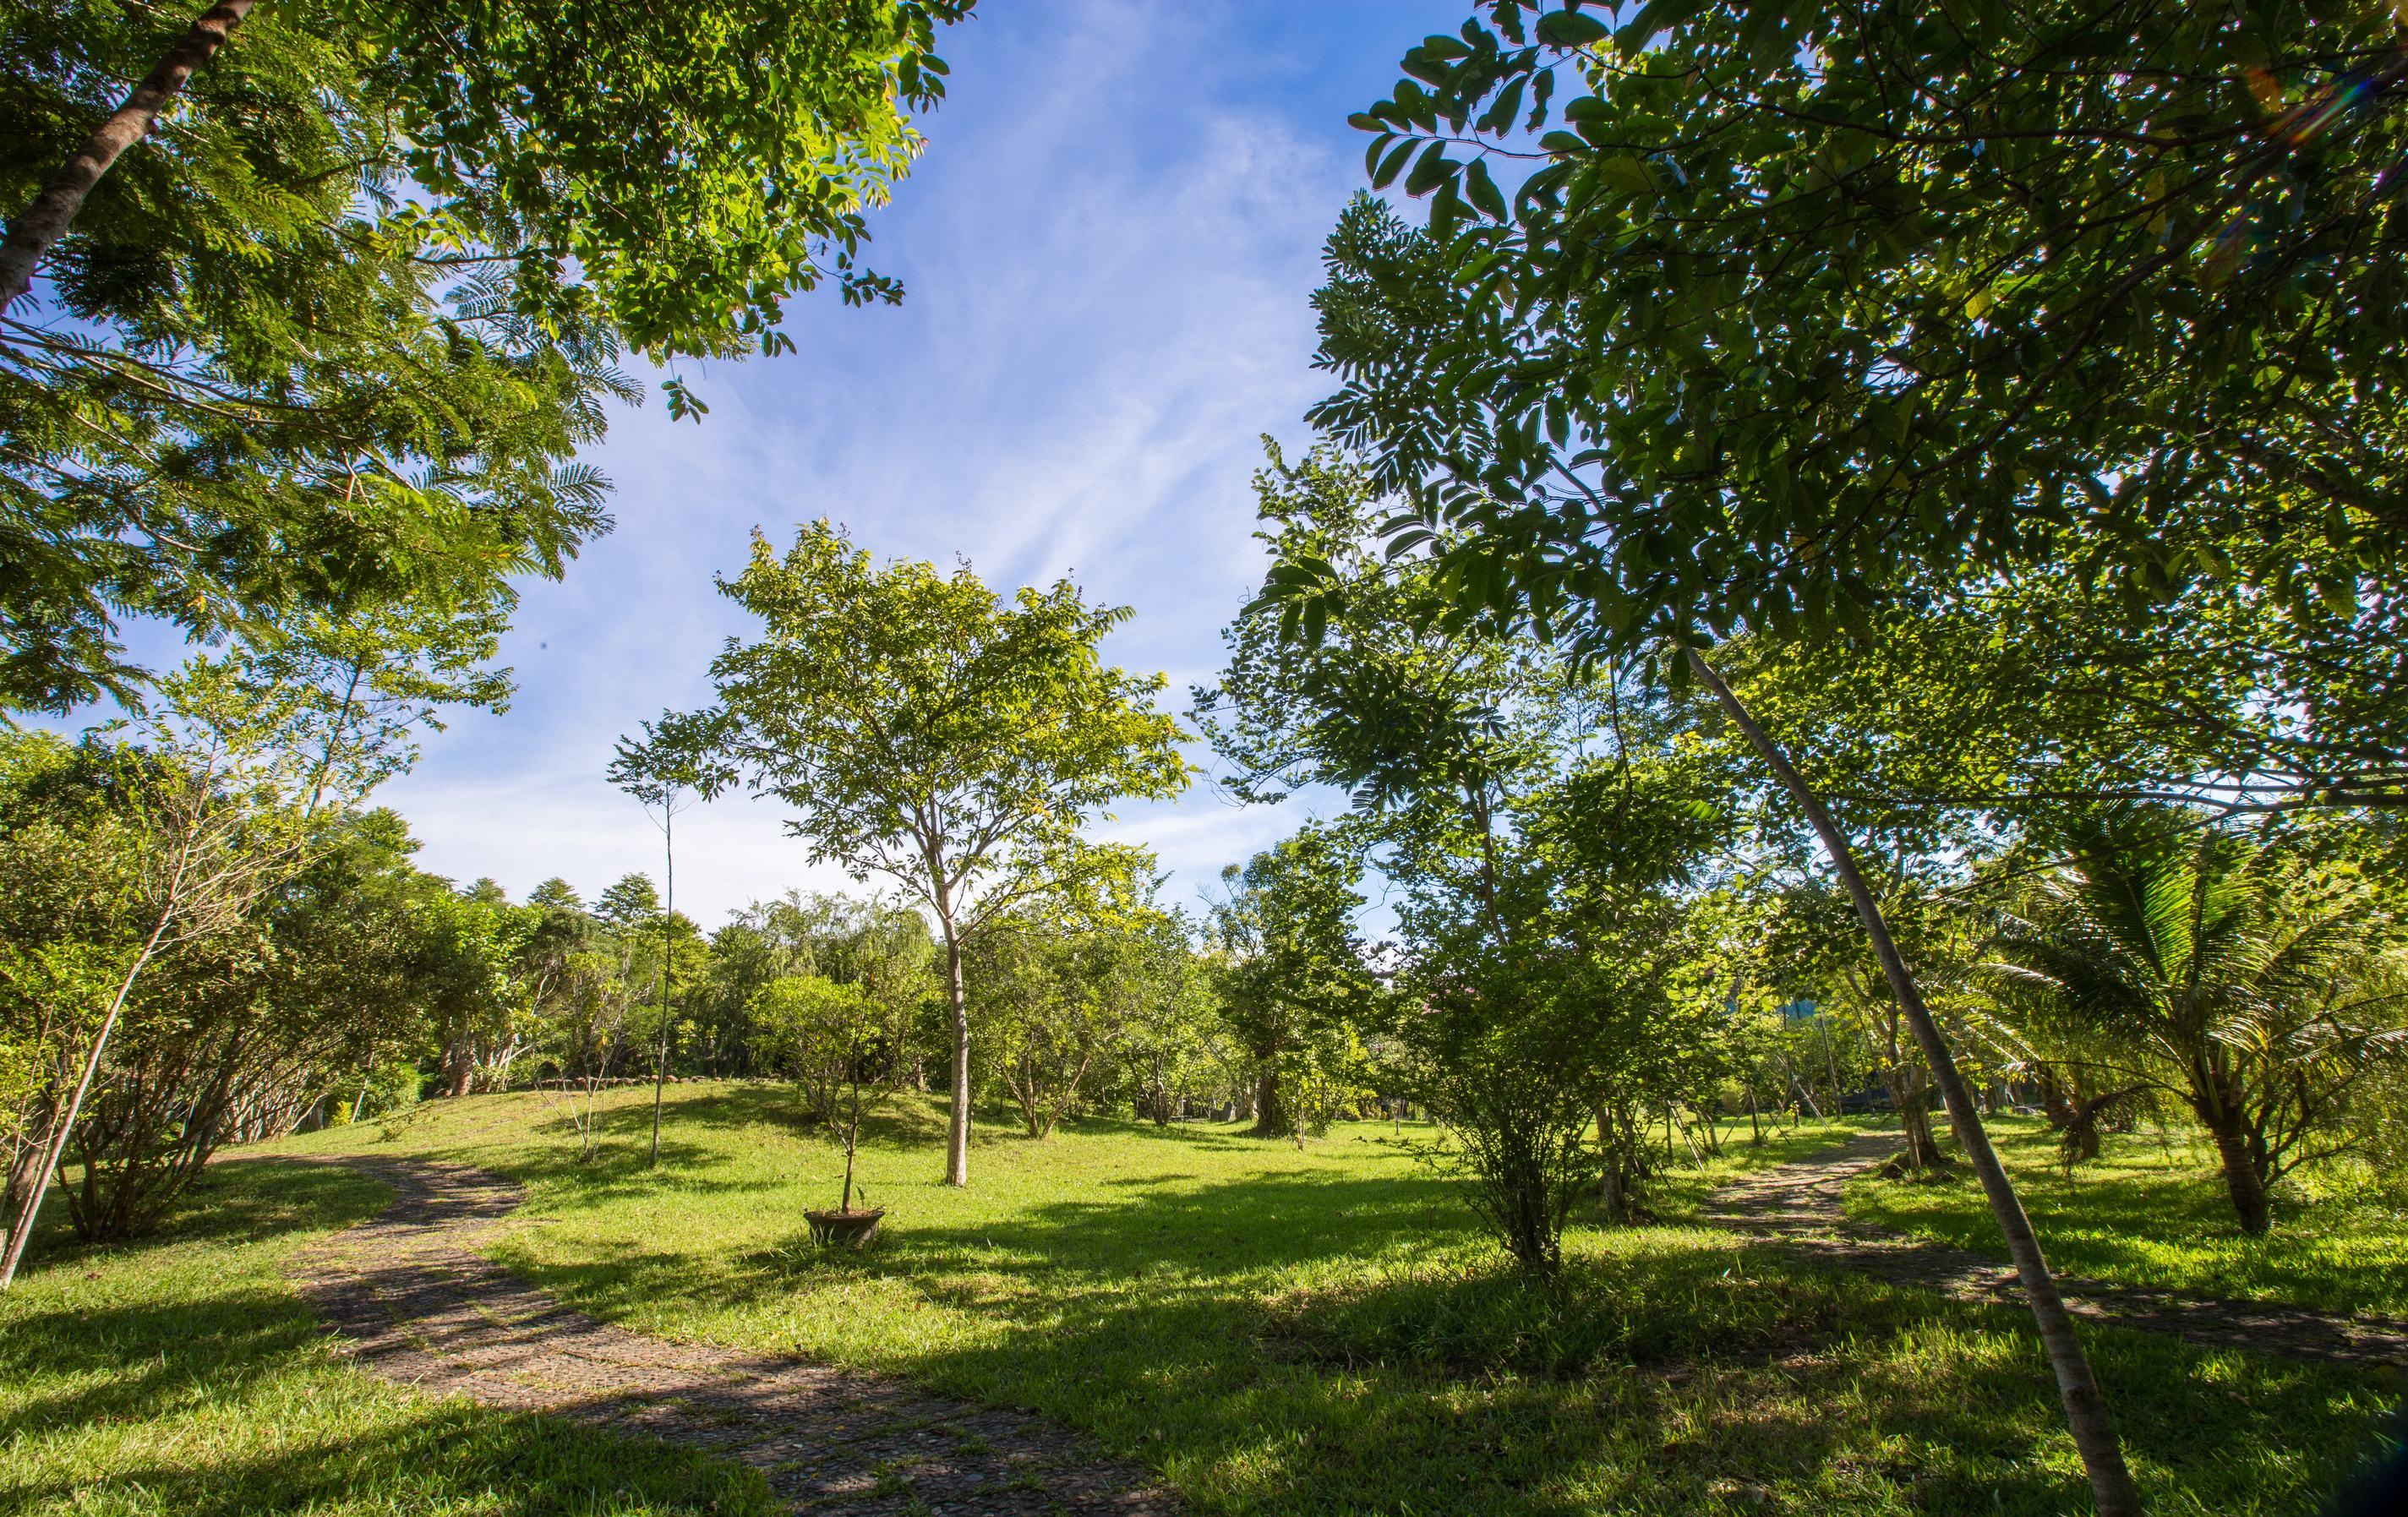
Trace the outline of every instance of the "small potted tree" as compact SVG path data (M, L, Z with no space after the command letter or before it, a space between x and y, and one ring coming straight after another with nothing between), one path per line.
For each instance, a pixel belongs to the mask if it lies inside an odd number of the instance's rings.
M815 975L783 977L764 987L752 1005L756 1037L785 1067L804 1094L807 1119L824 1124L838 1140L846 1160L838 1209L805 1211L815 1243L862 1247L877 1234L884 1209L856 1208L855 1165L861 1123L895 1089L895 1073L905 1066L903 1038L908 1026L905 1009L878 995L874 985L840 983Z

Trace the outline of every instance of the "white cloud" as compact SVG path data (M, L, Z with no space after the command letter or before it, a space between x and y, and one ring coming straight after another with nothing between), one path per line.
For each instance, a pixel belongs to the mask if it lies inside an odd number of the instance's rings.
M1098 3L996 8L950 38L953 97L927 124L932 152L877 226L872 263L910 286L900 309L849 310L818 296L795 308L796 355L686 372L713 409L702 426L670 422L657 407L621 415L594 459L615 479L618 526L558 583L531 586L507 649L523 688L509 716L466 718L382 797L412 820L426 866L463 880L491 874L516 894L555 873L590 894L628 869L658 870L658 831L602 778L615 738L662 709L708 703L707 664L744 620L710 580L738 566L756 524L776 539L815 515L841 519L875 551L944 561L966 555L999 588L1074 571L1090 594L1139 608L1109 651L1125 665L1174 672L1173 700L1219 665L1218 629L1258 575L1249 483L1264 430L1298 441L1301 410L1327 386L1309 366L1320 238L1360 178L1359 147L1342 116L1383 88L1398 50L1462 7L1398 6L1190 7ZM680 901L708 924L754 896L838 880L806 870L774 808L731 799L681 818ZM1178 899L1302 821L1294 806L1245 811L1202 788L1177 805L1132 809L1110 835L1151 843L1178 872ZM1332 49L1366 83L1325 78L1312 46Z

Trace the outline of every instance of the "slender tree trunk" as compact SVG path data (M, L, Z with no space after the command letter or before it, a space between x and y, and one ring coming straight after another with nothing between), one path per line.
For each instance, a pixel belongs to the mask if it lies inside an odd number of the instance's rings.
M967 1012L961 948L950 915L940 917L945 937L949 1001L953 1038L952 1087L946 1182L956 1187L968 1186L968 1155L971 1123L970 1093L970 1031Z
M648 1167L658 1168L664 1084L670 1039L670 986L674 965L674 879L673 822L675 800L673 791L664 804L665 869L664 926L664 960L660 1001L661 1024L656 1054L654 1099Z
M1837 1118L1844 1115L1844 1093L1832 1045L1828 1021L1827 1017L1818 1023L1819 1038L1826 1056L1827 1069L1830 1082L1833 1106L1832 1116Z
M1979 1177L1992 1211L2000 1228L2055 1373L2071 1432L2084 1463L2100 1517L2139 1517L2143 1510L2089 1362L2019 1198L1994 1151L1951 1053L1890 935L1887 924L1842 833L1819 798L1724 680L1695 649L1684 650L1691 668L1808 818L1856 907L1874 952L1938 1084L1960 1146Z
M1763 1139L1758 1112L1756 1092L1752 1082L1746 1088L1749 1119L1751 1126L1751 1146L1761 1146Z
M109 117L85 141L10 224L0 249L0 313L27 292L39 264L72 223L91 192L119 158L146 134L160 110L182 89L189 77L213 56L250 10L253 0L220 0L204 12Z

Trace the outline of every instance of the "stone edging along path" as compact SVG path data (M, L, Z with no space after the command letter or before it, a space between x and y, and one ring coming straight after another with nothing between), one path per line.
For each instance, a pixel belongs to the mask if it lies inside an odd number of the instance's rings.
M1709 1195L1704 1213L1709 1221L1770 1240L1810 1257L1971 1301L2022 1305L2014 1268L1974 1253L1845 1222L1841 1195L1846 1184L1896 1152L1896 1138L1877 1134L1862 1136L1813 1155L1747 1175ZM2344 1315L2272 1304L2216 1299L2068 1276L2058 1277L2070 1310L2089 1321L2165 1333L2214 1347L2235 1347L2300 1359L2384 1367L2408 1367L2408 1323Z
M871 1514L954 1512L1022 1517L1056 1513L1172 1517L1183 1509L1141 1469L1096 1458L1068 1432L1028 1414L942 1399L882 1377L640 1335L570 1309L487 1260L480 1251L524 1197L514 1182L469 1166L400 1161L339 1161L393 1187L397 1198L383 1213L308 1245L293 1265L294 1281L359 1364L435 1395L461 1395L493 1408L555 1414L608 1430L646 1434L755 1467L791 1510Z

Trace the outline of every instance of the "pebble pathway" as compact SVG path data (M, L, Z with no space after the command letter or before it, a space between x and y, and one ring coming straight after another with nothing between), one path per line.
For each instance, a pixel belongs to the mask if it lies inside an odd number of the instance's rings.
M1869 1134L1808 1157L1756 1172L1711 1195L1704 1211L1709 1220L1783 1245L1798 1252L1898 1282L1934 1290L1960 1300L2023 1305L2014 1269L1982 1255L1846 1222L1841 1195L1848 1182L1897 1152L1896 1138ZM2061 1275L2057 1280L2070 1311L2087 1320L2171 1334L2209 1346L2243 1348L2298 1359L2386 1367L2408 1367L2408 1323L2322 1312L2273 1304L2218 1299Z
M382 1214L313 1243L294 1264L294 1281L357 1363L436 1396L463 1395L491 1407L559 1415L612 1431L650 1435L755 1467L792 1511L862 1514L972 1513L1016 1517L1059 1514L1172 1517L1183 1509L1139 1468L1096 1458L1067 1431L1024 1413L939 1398L882 1377L636 1334L571 1309L487 1260L480 1252L523 1198L515 1183L473 1166L380 1160L350 1165L393 1187L397 1198Z

